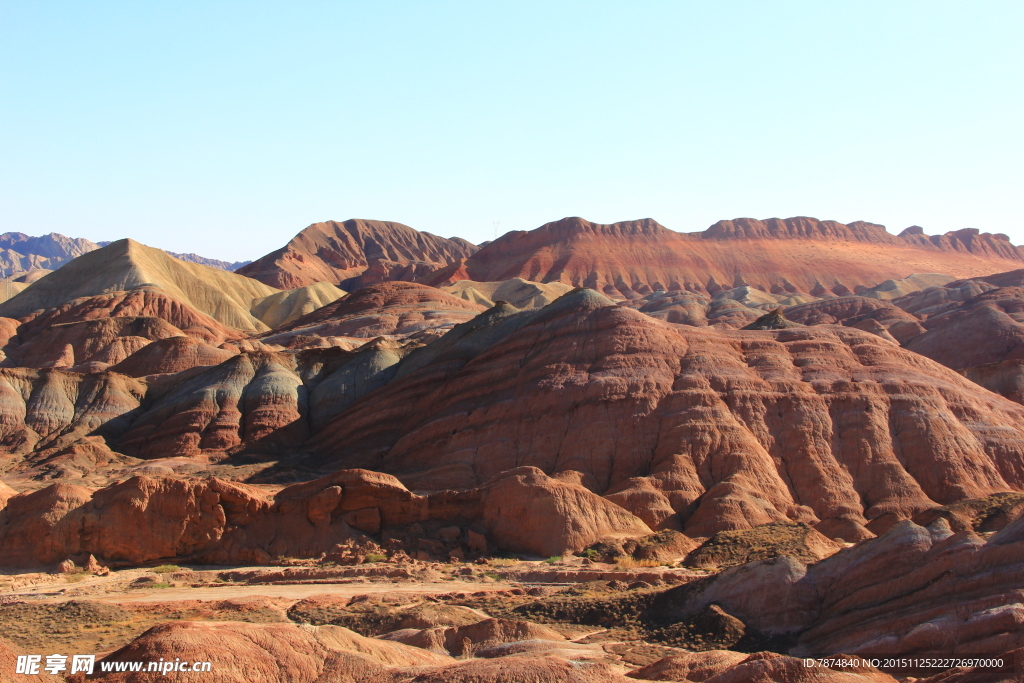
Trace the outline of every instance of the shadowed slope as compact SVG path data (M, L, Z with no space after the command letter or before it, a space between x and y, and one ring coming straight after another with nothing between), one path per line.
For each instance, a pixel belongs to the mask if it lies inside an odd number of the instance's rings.
M528 464L552 474L576 472L586 486L608 496L655 528L676 527L698 536L785 519L814 523L830 517L879 528L941 502L1024 488L1024 411L937 364L866 332L836 327L749 332L686 328L666 324L612 303L595 291L581 290L566 295L544 309L520 312L495 308L404 359L393 382L353 406L317 435L312 446L324 455L324 468L359 466L394 472L416 489L472 487L497 474Z
M387 280L413 280L439 267L471 255L478 248L461 238L446 239L394 222L353 219L340 223L333 221L313 224L303 230L283 247L238 270L242 274L281 289L291 289L321 282L336 284L348 290Z

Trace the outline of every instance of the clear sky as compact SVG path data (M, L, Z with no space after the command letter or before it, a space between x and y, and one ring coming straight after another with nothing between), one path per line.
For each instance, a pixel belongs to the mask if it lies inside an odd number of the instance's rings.
M700 231L721 218L805 215L842 221L867 220L886 224L892 233L916 223L933 233L966 227L1007 234L1024 244L1021 201L1024 184L1024 2L865 1L531 2L255 2L139 2L0 0L0 231L57 232L103 241L128 236L154 246L230 260L254 258L280 246L312 221L358 217L400 221L421 230L480 242L511 229L530 229L571 214L602 222L651 217L676 231Z

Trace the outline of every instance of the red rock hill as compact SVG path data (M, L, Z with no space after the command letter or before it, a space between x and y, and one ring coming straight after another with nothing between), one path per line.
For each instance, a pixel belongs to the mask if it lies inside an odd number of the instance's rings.
M238 270L242 274L281 289L291 289L319 282L335 284L350 291L369 284L391 280L413 280L461 258L469 257L477 250L476 246L460 238L446 239L394 222L353 219L342 222L328 221L311 225L300 232L283 247Z
M649 219L602 225L574 217L550 223L530 231L512 231L489 244L462 263L455 263L421 280L436 287L461 279L496 281L517 277L540 282L560 282L592 288L614 297L636 298L657 289L707 291L713 294L722 289L746 284L778 293L799 291L811 293L843 295L913 273L945 273L955 277L970 277L1020 267L1024 253L1003 235L981 234L972 228L929 238L914 228L894 236L881 225L861 222L846 224L803 217L761 220L745 219L718 222L702 233L676 233Z

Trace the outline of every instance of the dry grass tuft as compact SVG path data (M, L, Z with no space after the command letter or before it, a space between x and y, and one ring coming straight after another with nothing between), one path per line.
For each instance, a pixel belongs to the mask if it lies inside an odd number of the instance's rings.
M662 561L651 559L637 559L631 556L625 555L621 555L615 558L615 563L619 569L645 568L662 566Z

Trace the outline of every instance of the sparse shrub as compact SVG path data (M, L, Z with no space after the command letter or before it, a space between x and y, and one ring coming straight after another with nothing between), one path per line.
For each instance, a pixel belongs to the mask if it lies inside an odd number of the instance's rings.
M597 549L592 548L588 548L582 552L581 556L592 561L599 561L600 554Z
M517 564L520 562L516 559L510 558L493 558L489 560L489 564L493 566L509 566Z
M562 556L552 556L552 557L547 558L546 563L550 564L554 564L562 560Z
M648 567L656 567L661 566L661 562L657 560L639 560L628 555L622 555L615 558L615 562L618 569L626 569Z
M365 556L365 562L369 563L382 562L388 560L387 555L376 553L370 553Z
M66 574L64 576L66 582L74 583L82 581L87 578L87 574L83 571L77 571L77 572Z
M167 564L156 567L151 570L159 574L163 574L180 571L182 567L175 565L171 564Z

